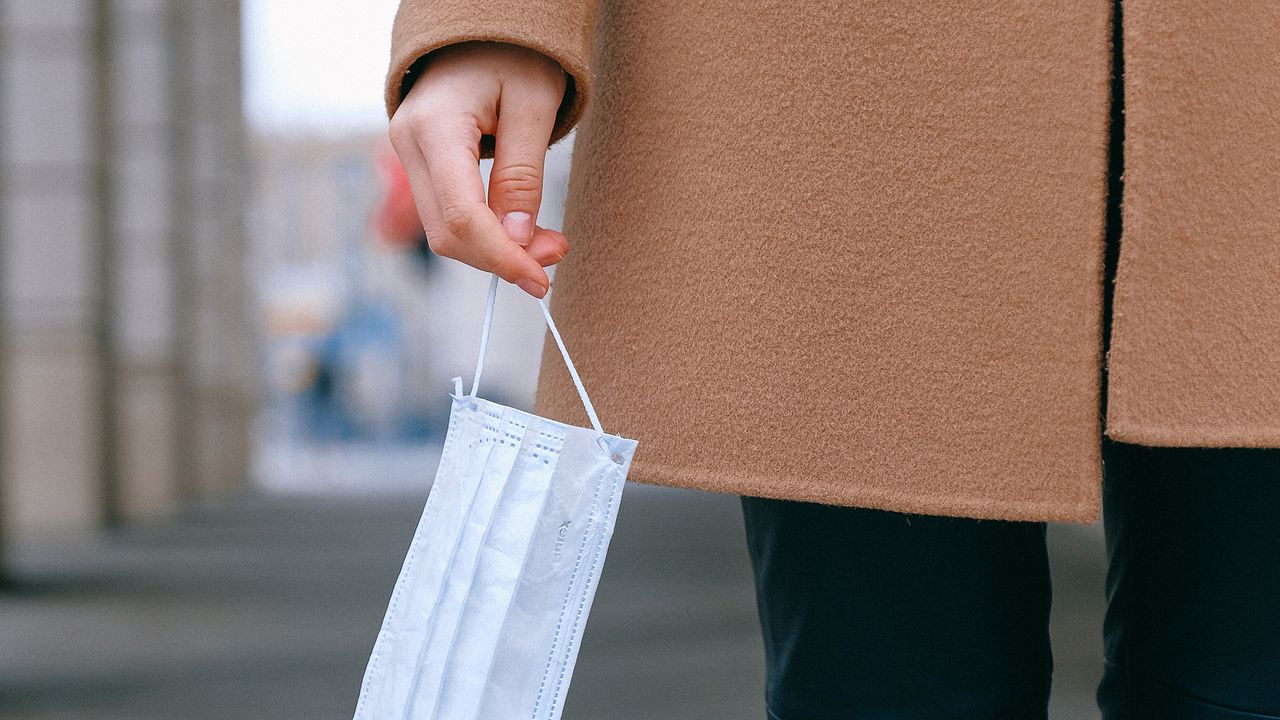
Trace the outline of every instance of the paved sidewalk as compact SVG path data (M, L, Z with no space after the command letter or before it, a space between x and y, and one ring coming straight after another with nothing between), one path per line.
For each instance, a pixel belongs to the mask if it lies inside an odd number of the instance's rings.
M0 596L0 718L33 720L220 720L231 718L320 720L350 718L365 662L422 499L284 499L252 496L160 526L130 529L94 543L20 547L14 552L20 585ZM576 720L732 720L761 718L761 652L737 500L732 497L631 486L627 495L564 717ZM1069 720L1097 717L1090 700L1097 672L1102 556L1097 528L1054 528L1056 679L1054 719Z

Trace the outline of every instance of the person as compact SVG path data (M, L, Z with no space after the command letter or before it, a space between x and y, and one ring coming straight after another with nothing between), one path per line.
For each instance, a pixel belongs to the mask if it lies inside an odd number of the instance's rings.
M391 139L405 166L431 249L544 296L550 287L545 267L558 264L551 307L607 422L639 443L632 480L741 494L766 653L765 711L770 718L1045 718L1052 670L1045 523L1104 521L1109 557L1105 674L1097 695L1105 719L1280 717L1280 531L1280 7L1265 0L1013 3L904 0L832 3L545 0L401 0L386 89ZM577 128L563 233L537 225L545 150ZM581 425L574 392L545 348L535 411ZM494 159L487 195L477 168L481 158Z
M407 251L414 260L416 267L425 274L437 265L437 257L430 249L412 195L412 191L406 171L388 141L377 145L374 158L380 187L379 196L371 212L370 223L378 238L390 249L397 251Z

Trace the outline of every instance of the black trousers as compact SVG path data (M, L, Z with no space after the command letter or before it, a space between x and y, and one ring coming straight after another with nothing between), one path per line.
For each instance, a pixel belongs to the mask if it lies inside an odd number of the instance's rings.
M1051 592L1043 524L936 517L755 498L742 498L767 659L766 704L773 720L841 720L854 718L1016 720L1045 718L1052 665L1048 626ZM1280 718L1280 449L1152 448L1104 441L1104 520L1109 560L1105 630L1105 673L1097 697L1105 720Z

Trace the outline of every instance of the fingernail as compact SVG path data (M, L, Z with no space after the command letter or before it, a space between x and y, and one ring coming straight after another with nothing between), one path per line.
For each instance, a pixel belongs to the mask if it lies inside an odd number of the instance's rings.
M522 279L515 282L518 287L536 298L542 298L547 290L540 284L528 279Z
M502 221L502 225L513 241L523 246L530 242L533 231L533 221L530 214L520 211L514 211L505 215Z

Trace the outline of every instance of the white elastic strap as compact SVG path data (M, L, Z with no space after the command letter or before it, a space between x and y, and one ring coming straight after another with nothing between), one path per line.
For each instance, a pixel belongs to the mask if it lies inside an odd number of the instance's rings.
M538 301L549 329L561 353L593 428L600 434L604 434L601 424L578 373L568 353L567 349L553 320L544 298Z
M603 435L604 431L594 408L560 334L552 318L545 298L538 301L548 328L560 352L594 430ZM470 396L476 396L491 327L496 297L498 277L494 273L490 283L482 329L482 334L478 360Z
M481 338L476 367L473 378L473 383L469 395L474 398L477 394L480 380L482 374L485 356L491 328L492 320L496 299L498 276L493 273L488 289L486 305L483 321Z

